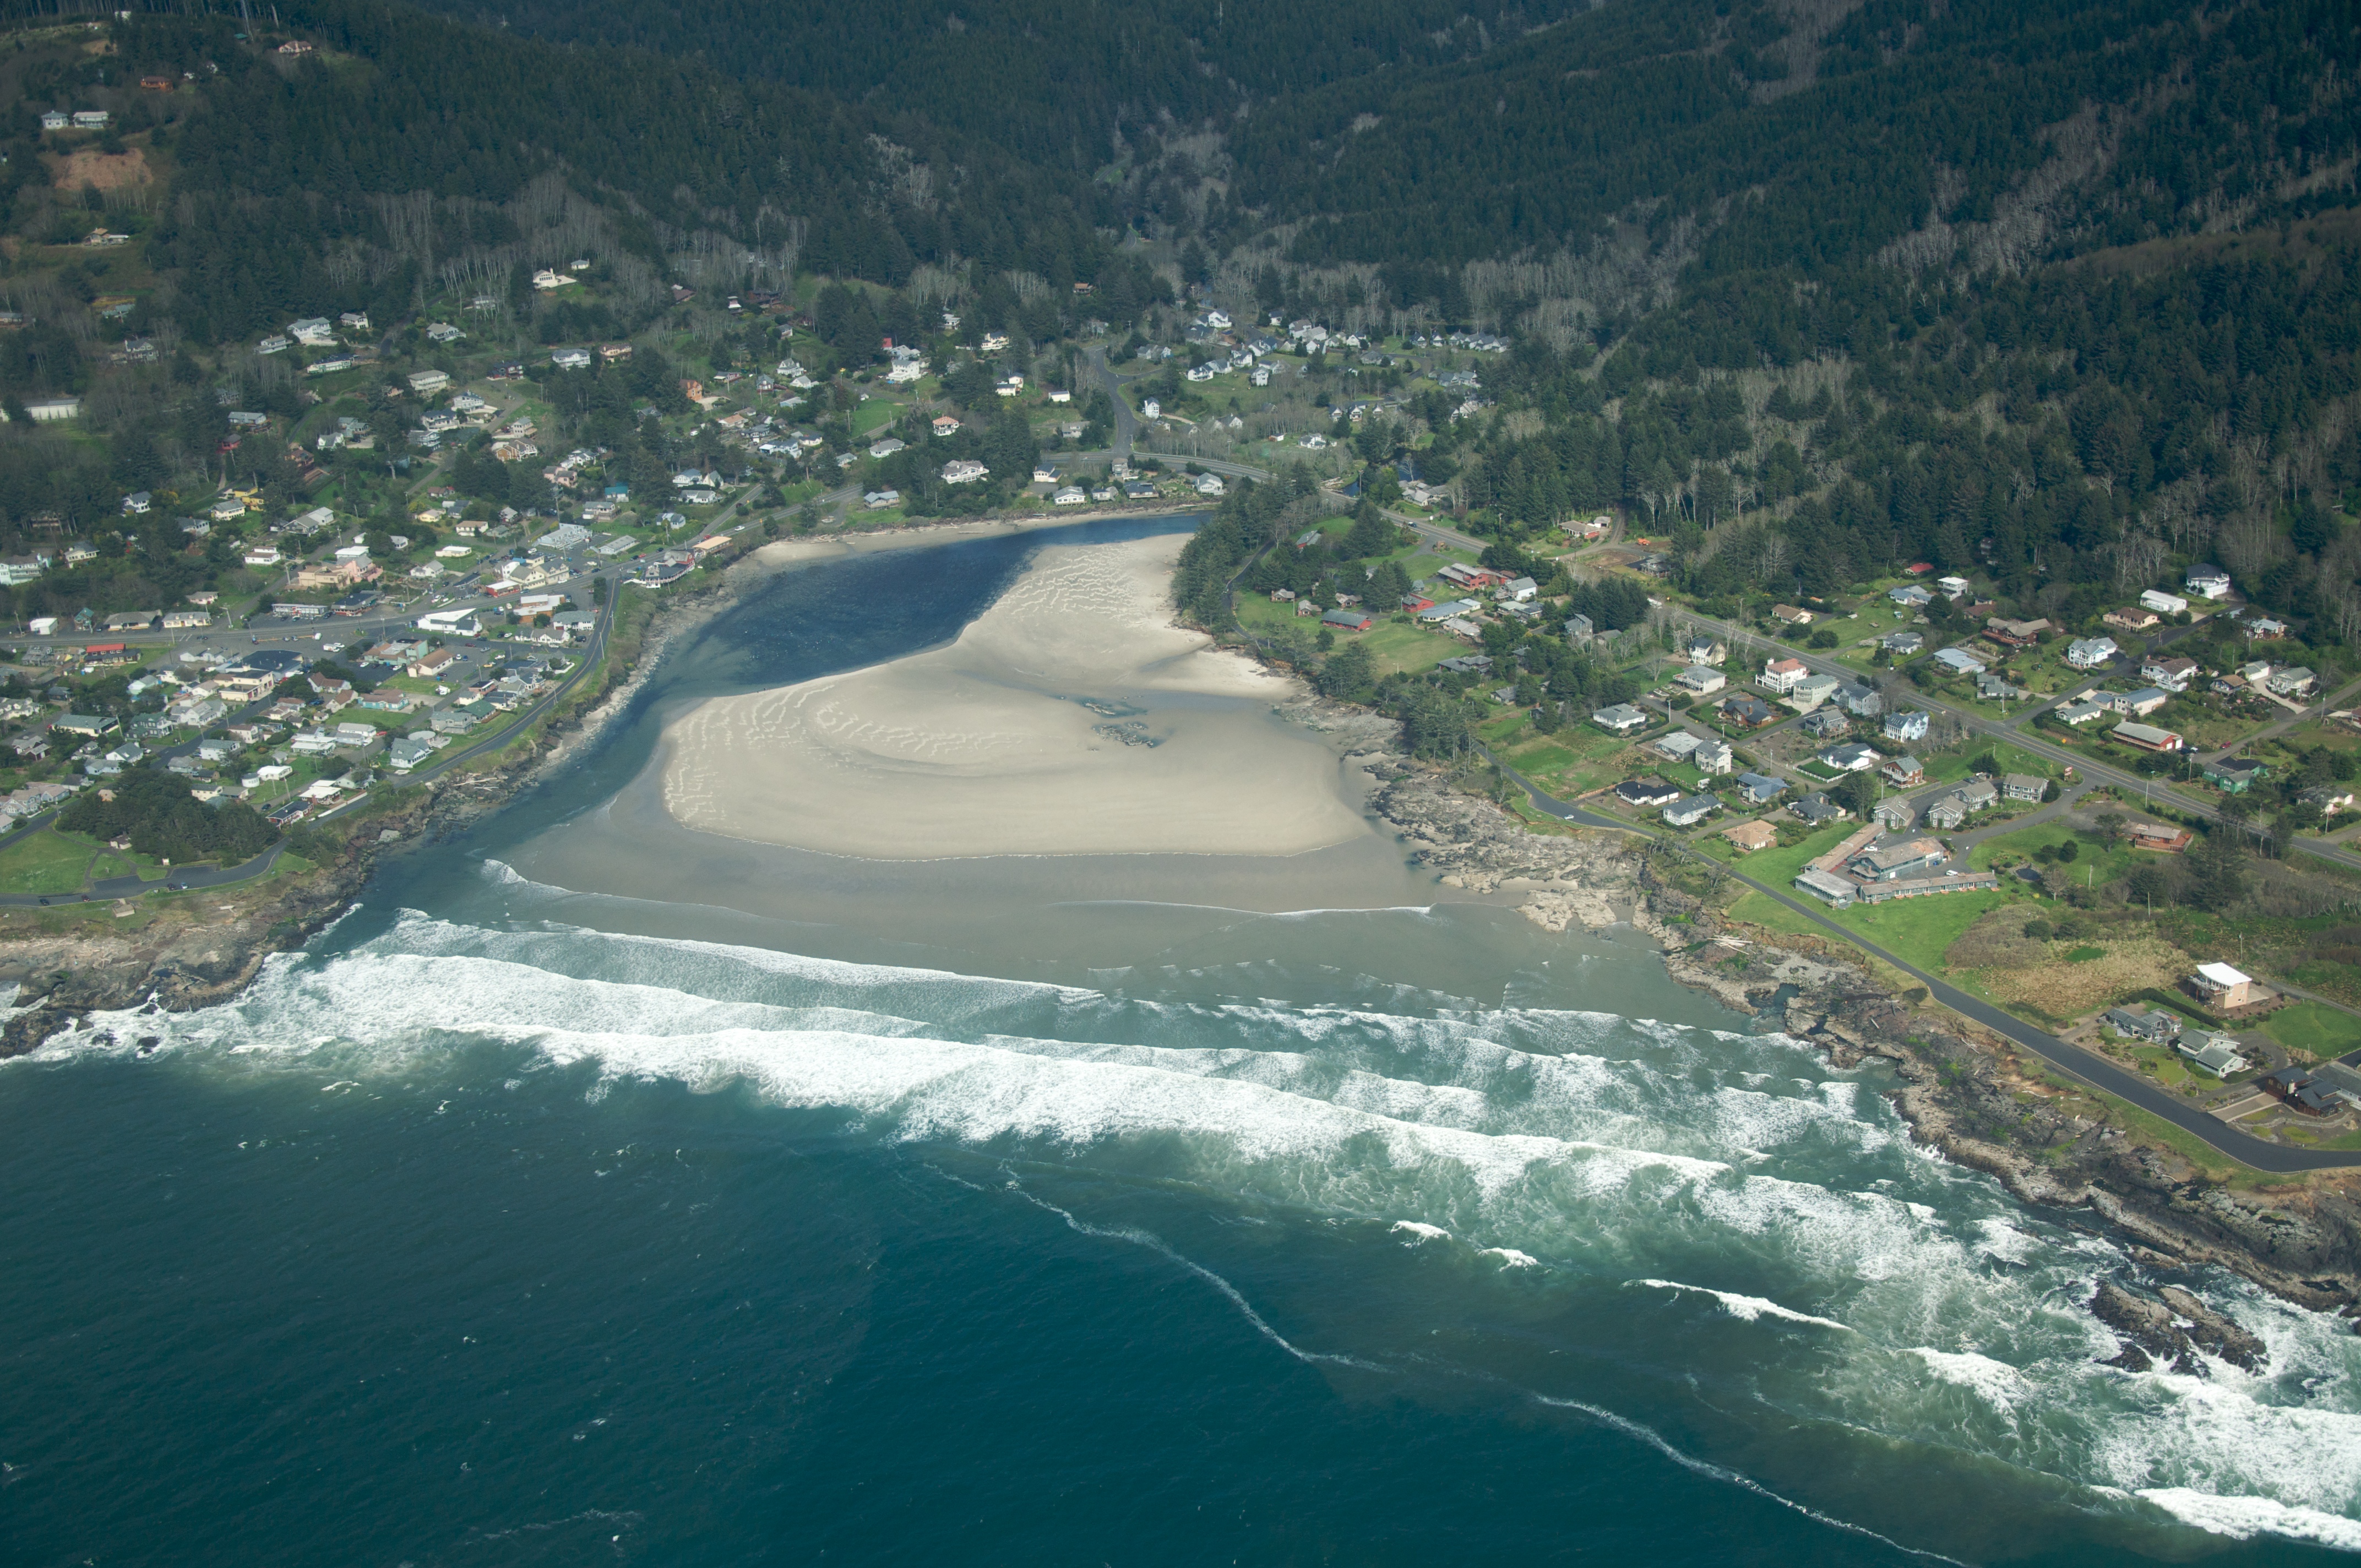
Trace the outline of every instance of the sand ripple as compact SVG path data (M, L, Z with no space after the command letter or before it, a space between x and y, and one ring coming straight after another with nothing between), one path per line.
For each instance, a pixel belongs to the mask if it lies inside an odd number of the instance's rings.
M1178 537L1050 549L950 646L842 675L703 703L672 725L664 784L666 808L686 827L732 837L882 860L1024 854L1188 853L1291 854L1336 843L1369 829L1345 796L1336 759L1312 738L1272 718L1267 706L1291 686L1173 622L1165 595ZM1105 718L1082 699L1127 702L1156 746L1126 745L1101 732Z

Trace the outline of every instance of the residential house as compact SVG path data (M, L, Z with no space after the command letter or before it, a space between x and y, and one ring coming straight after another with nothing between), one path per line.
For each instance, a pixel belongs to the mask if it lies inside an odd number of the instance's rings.
M1998 793L1989 782L1972 780L1944 794L1927 807L1926 817L1930 824L1945 831L1955 830L1971 817L1997 804Z
M2052 625L2047 619L2015 620L1994 617L1987 620L1982 634L1986 639L2006 646L2019 648L2036 645Z
M2185 576L2185 587L2190 593L2210 600L2220 600L2231 592L2230 575L2219 567L2209 564L2191 567Z
M1951 674L1972 676L1982 673L1988 668L1985 664L1961 650L1954 648L1945 648L1937 652L1933 659L1937 664Z
M1642 807L1659 807L1681 797L1684 793L1678 786L1653 777L1624 781L1614 787L1613 793L1628 805Z
M2150 655L2142 664L2141 676L2158 687L2173 693L2183 692L2200 670L2195 660L2183 656Z
M1730 841L1741 852L1750 852L1776 846L1778 838L1776 828L1765 821L1752 820L1731 825L1723 829L1720 835Z
M1878 770L1880 776L1899 787L1911 787L1924 783L1926 778L1923 763L1915 756L1905 753L1886 760Z
M1928 733L1930 717L1925 710L1906 709L1886 715L1881 730L1885 738L1906 743L1923 740Z
M2160 617L2154 611L2142 607L2127 607L2108 611L2102 618L2103 623L2118 629L2136 632L2150 630L2160 623Z
M1827 741L1840 739L1850 732L1850 722L1839 710L1823 707L1809 713L1800 722L1798 727L1804 733Z
M2221 1014L2245 1008L2262 999L2256 991L2256 981L2232 966L2217 961L2200 964L2196 972L2183 981L2183 987L2211 1010Z
M1933 592L1922 585L1910 584L1890 589L1887 596L1894 603L1905 609L1919 609L1929 604L1934 597Z
M2191 1066L2211 1073L2216 1078L2226 1078L2235 1072L2245 1072L2247 1059L2238 1054L2238 1043L2226 1035L2203 1034L2188 1036L2175 1044L2173 1048L2188 1058Z
M1653 743L1654 749L1663 755L1675 761L1686 761L1704 742L1703 737L1684 729L1675 729L1657 739Z
M2002 783L2002 794L2008 801L2037 803L2044 799L2049 781L2040 776L2016 773L2004 774Z
M1758 683L1766 689L1784 695L1792 690L1794 685L1810 674L1808 667L1800 660L1791 657L1775 657L1767 661L1763 674Z
M1748 729L1757 729L1773 722L1778 717L1773 709L1758 698L1743 695L1730 696L1721 704L1719 710L1726 721Z
M1682 651L1690 665L1720 665L1728 656L1727 647L1721 641L1709 635L1703 635L1690 638Z
M2153 589L2142 591L2140 601L2141 606L2162 615L2177 615L2186 613L2189 607L2188 599Z
M1871 686L1858 682L1846 682L1840 684L1831 699L1853 718L1864 719L1878 718L1883 712L1884 705L1882 695Z
M1850 813L1823 792L1815 791L1791 803L1787 808L1795 817L1815 828L1846 818Z
M2317 683L2317 674L2308 667L2292 666L2277 669L2264 681L2265 688L2273 695L2286 699L2309 696Z
M422 397L432 396L446 389L450 384L450 377L440 369L430 369L412 373L405 378L412 393Z
M1785 697L1788 704L1801 711L1808 712L1821 706L1844 684L1839 677L1824 674L1812 674L1795 683Z
M2296 798L2299 804L2313 806L2321 810L2323 816L2332 816L2353 808L2356 796L2352 786L2341 784L2323 784L2304 789L2299 792Z
M2095 696L2061 705L2053 710L2056 718L2069 725L2079 726L2092 721L2112 711L2111 703L2113 694L2108 694L2109 701L2100 701Z
M2065 663L2079 669L2095 668L2111 662L2119 656L2121 650L2112 638L2102 637L2076 640L2070 644L2065 655Z
M2157 1009L2148 1009L2136 1012L2119 1007L2107 1009L2102 1015L2102 1022L2123 1036L2145 1039L2157 1044L2169 1044L2179 1038L2182 1029L2181 1020L2175 1014Z
M2137 689L2114 697L2110 705L2114 712L2131 718L2144 718L2158 710L2169 702L2171 694L2160 688L2151 686Z
M1924 648L1926 640L1923 634L1915 630L1898 630L1888 634L1881 640L1881 647L1894 657L1905 657L1916 654Z
M1956 600L1967 595L1970 589L1968 579L1955 576L1947 576L1936 579L1937 589L1948 598Z
M1677 828L1692 828L1705 820L1721 806L1717 797L1709 794L1681 797L1666 806L1661 811L1662 819L1668 825Z
M1704 740L1691 755L1691 762L1701 773L1710 776L1729 773L1734 770L1734 755L1727 741L1716 738Z
M1848 773L1866 771L1879 763L1879 753L1869 746L1857 742L1849 742L1821 750L1815 757L1823 766L1836 771Z
M1771 613L1773 620L1784 625L1799 627L1808 625L1815 618L1813 612L1791 605L1778 604L1773 606Z
M1651 720L1645 713L1630 704L1616 704L1594 712L1591 719L1609 732L1620 735L1629 733L1645 728Z
M2254 782L2266 778L2269 775L2266 764L2253 759L2241 757L2224 757L2204 764L2202 775L2227 794L2244 794Z
M1907 796L1894 795L1880 800L1872 806L1869 813L1870 818L1886 831L1897 833L1908 830L1917 821L1918 805Z
M1697 696L1706 696L1722 690L1727 685L1727 678L1721 671L1707 665L1697 664L1685 669L1676 678L1676 684L1685 690Z
M1374 623L1373 619L1367 613L1357 609L1330 609L1320 617L1323 625L1357 632L1368 630Z
M1739 774L1737 782L1741 795L1750 805L1765 805L1773 801L1789 788L1785 782L1776 777L1748 772Z
M1588 641L1595 634L1594 623L1587 615L1576 614L1566 620L1564 628L1568 643L1577 645Z

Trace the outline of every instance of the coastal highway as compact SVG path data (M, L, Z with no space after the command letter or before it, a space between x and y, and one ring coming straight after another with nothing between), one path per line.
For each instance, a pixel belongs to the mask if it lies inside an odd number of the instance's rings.
M2069 1075L2166 1121L2226 1156L2262 1172L2287 1174L2361 1167L2361 1152L2303 1151L2267 1142L2236 1129L2114 1064L2037 1029L1929 974L1793 896L1716 861L1715 868L1807 918L1839 939L1868 953L1919 981L1945 1006L2023 1046ZM1495 758L1494 763L1523 790L1536 808L1567 822L1620 831L1686 847L1550 795Z

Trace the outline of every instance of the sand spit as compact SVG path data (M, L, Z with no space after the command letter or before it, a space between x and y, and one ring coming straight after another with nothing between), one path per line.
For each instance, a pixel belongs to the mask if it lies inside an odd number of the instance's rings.
M1046 548L1007 593L950 645L858 672L703 703L666 731L665 806L685 827L730 837L874 860L1126 853L1287 855L1334 845L1373 830L1347 797L1336 755L1269 711L1301 688L1173 622L1166 589L1182 538L1169 536L1126 543Z

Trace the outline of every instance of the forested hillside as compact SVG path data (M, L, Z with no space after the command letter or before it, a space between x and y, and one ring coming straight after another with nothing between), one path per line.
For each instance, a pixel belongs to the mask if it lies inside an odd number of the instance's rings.
M237 470L218 422L226 399L291 413L302 389L249 345L295 318L365 313L382 334L489 296L520 343L689 332L712 366L753 362L759 345L714 309L716 291L767 289L825 304L816 329L841 368L939 331L941 309L1017 334L1016 360L1093 330L1177 339L1184 303L1318 319L1378 338L1468 327L1513 340L1475 399L1386 379L1352 444L1378 470L1415 465L1467 526L1516 543L1587 510L1620 508L1667 535L1679 581L1704 597L1823 593L1907 561L1988 569L2016 600L2077 613L2178 562L2218 555L2250 593L2346 638L2361 632L2361 549L2341 519L2356 486L2360 24L2330 0L2194 6L2158 0L1632 0L1511 9L1406 0L1334 13L1244 0L1164 5L903 0L862 9L683 5L285 0L250 39L228 13L145 6L83 37L35 16L0 55L8 298L24 323L0 334L0 397L82 396L73 436L13 425L0 444L0 545L33 513L86 526L124 490ZM528 275L567 256L594 264L596 302L536 300ZM108 109L104 137L74 143L40 128L41 109ZM617 389L601 429L662 465ZM631 373L631 398L670 400L672 377L657 357ZM971 397L989 390L982 358L947 367ZM125 248L87 250L93 224ZM912 493L939 489L907 459Z

